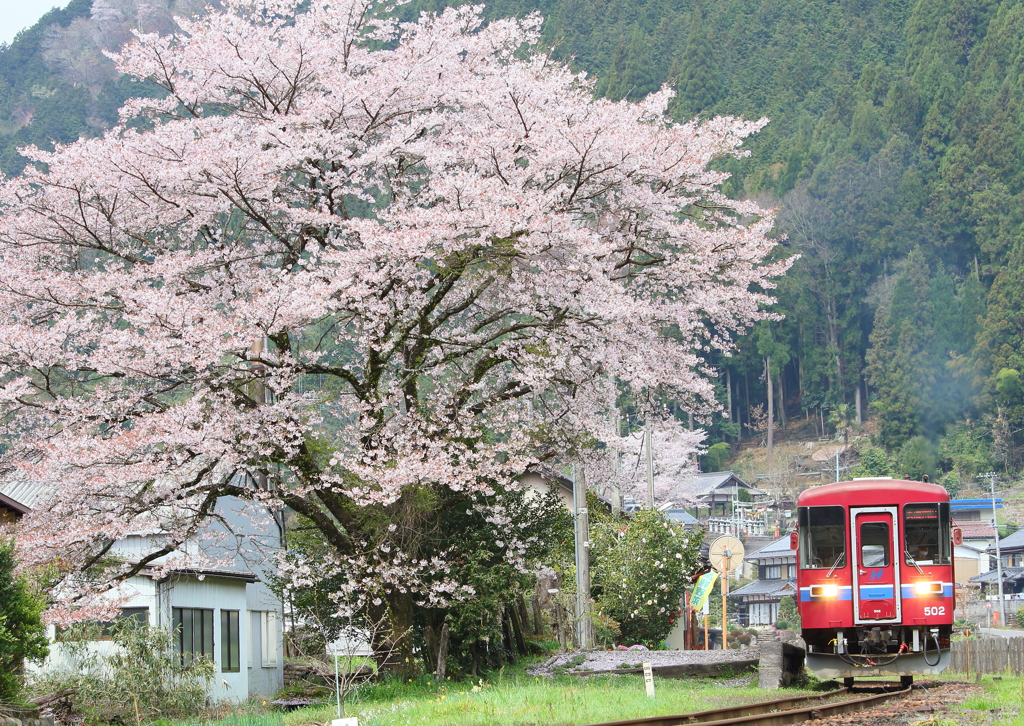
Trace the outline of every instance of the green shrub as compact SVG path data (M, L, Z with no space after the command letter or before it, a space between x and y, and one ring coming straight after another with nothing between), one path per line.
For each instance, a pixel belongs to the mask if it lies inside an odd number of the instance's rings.
M22 690L24 661L43 659L48 654L48 642L41 616L44 606L43 601L26 579L15 575L15 559L13 541L0 539L0 704L16 700Z
M790 630L790 625L787 621L781 620L777 620L775 624L776 629L781 630Z
M679 603L689 583L686 576L696 564L702 539L702 530L686 530L657 511L643 510L621 519L603 516L595 507L595 519L591 527L591 546L593 590L598 611L617 622L620 630L619 643L626 645L643 644L653 648L667 637L680 615Z
M1024 627L1024 605L1016 610L1015 619L1016 623L1018 627Z
M785 621L793 630L799 630L801 626L800 616L794 599L789 596L781 598L777 618L777 620Z

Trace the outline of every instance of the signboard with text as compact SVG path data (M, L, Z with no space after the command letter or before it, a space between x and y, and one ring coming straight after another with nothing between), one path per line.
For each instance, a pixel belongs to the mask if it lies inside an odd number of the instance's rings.
M691 606L695 610L700 610L704 608L710 593L717 579L718 575L717 571L713 570L699 577L691 596Z

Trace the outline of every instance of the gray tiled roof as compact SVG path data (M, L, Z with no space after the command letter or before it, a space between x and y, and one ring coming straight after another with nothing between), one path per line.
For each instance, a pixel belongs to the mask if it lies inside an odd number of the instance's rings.
M1004 583L1014 583L1024 579L1024 567L1004 567L1002 570ZM997 570L993 569L989 571L970 578L970 582L989 583L997 583Z
M670 509L664 512L664 513L667 518L687 526L699 525L699 521L683 509Z
M744 595L748 596L759 595L778 595L782 596L796 593L796 583L795 579L777 579L775 580L756 580L728 594L737 596Z
M1024 547L1024 529L1021 529L1000 540L999 544L1001 549L1009 548ZM988 548L992 551L996 550L994 546Z
M789 555L795 555L793 551L790 547L790 539L789 534L786 535L747 555L747 559L755 560L764 557L781 557Z
M711 494L716 490L722 488L730 492L735 488L757 489L738 477L731 471L713 472L697 474L677 480L671 487L669 498L674 500L687 499L691 501L697 501Z

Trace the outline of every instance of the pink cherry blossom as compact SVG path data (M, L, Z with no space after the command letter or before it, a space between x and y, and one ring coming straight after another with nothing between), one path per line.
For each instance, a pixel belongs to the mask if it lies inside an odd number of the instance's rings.
M717 409L705 353L730 350L732 337L765 316L773 281L790 263L773 259L773 212L721 194L725 174L708 168L714 158L743 155L742 141L767 123L729 117L676 124L664 115L672 94L667 88L638 103L595 99L591 81L537 50L539 17L483 23L478 6L453 9L403 25L375 16L370 0L232 0L198 19L182 20L175 36L141 35L114 57L121 71L161 85L164 97L130 99L111 132L53 150L24 149L35 165L0 187L0 393L9 471L46 484L51 496L23 525L19 544L27 567L54 562L62 575L60 619L102 594L103 584L128 576L140 563L100 564L109 544L134 532L159 532L152 558L202 557L192 542L227 494L271 510L287 507L310 518L337 555L330 573L284 564L296 584L340 573L366 597L411 596L424 603L471 595L440 557L423 559L410 546L401 515L405 494L427 487L474 494L510 484L530 463L557 457L597 438L636 457L636 442L607 433L616 386L641 401L672 401L701 417ZM658 471L666 476L686 464L700 437L664 427L658 435L674 445ZM351 512L376 507L399 526L364 532ZM514 527L504 541L510 557L529 569Z

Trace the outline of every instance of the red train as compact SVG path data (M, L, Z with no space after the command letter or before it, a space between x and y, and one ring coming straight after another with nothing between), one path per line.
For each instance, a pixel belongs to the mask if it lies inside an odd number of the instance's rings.
M949 496L943 487L923 482L873 478L817 486L804 491L798 499L798 526L791 543L797 549L799 608L807 651L807 667L822 678L841 678L851 686L855 677L898 675L904 684L911 683L914 675L939 674L949 663L955 596L952 544L959 544L960 533L951 528Z

